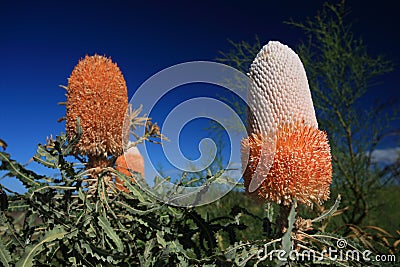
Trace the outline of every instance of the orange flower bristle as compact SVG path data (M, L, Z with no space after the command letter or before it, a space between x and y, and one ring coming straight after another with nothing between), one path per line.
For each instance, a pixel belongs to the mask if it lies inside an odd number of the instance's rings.
M103 56L96 55L92 56L87 56L78 63L73 70L71 75L68 80L66 109L66 128L69 139L76 137L76 126L77 118L79 117L83 133L79 141L74 148L75 153L83 155L88 155L93 158L98 157L105 158L111 155L117 156L122 154L123 150L123 130L124 120L128 105L127 87L123 76L118 66L109 59Z
M249 163L245 166L244 181L247 192L254 175L260 176L256 179L261 179L262 183L257 190L251 193L261 199L277 202L279 204L290 205L294 198L300 203L310 205L314 202L320 203L329 198L330 191L329 188L332 178L332 168L329 142L326 133L310 126L305 125L302 123L291 123L282 125L275 133L275 152L273 162L269 169L268 162L263 162L262 151L273 149L270 143L265 141L268 136L260 134L253 134L246 138L242 142L242 151L249 151L248 156ZM243 152L242 156L248 155Z

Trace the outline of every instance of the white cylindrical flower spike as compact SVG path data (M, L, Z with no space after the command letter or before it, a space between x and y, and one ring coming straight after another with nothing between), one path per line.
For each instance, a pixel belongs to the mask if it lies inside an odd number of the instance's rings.
M277 41L271 41L262 48L251 65L249 75L252 81L250 90L248 96L248 104L250 108L248 115L248 130L252 133L263 133L275 131L284 123L296 121L303 122L308 125L318 129L318 126L305 70L299 57L293 50Z
M321 202L329 198L329 188L332 178L332 168L329 141L325 132L318 130L318 126L306 74L302 63L296 53L288 47L278 42L269 42L258 54L251 66L249 75L252 81L248 96L249 111L248 118L248 127L249 137L242 140L242 159L244 171L244 182L247 192L267 201L272 201L285 205L290 205L295 198L300 203L310 205L314 202Z

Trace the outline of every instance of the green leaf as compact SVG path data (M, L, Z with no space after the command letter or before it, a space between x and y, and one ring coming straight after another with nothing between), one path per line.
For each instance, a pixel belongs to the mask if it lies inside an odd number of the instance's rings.
M167 244L164 238L163 237L163 232L159 231L158 230L156 234L158 243L164 248L168 245Z
M295 199L294 200L288 218L288 228L282 238L282 247L284 251L285 249L286 255L287 256L288 256L292 248L291 235L293 230L295 219L296 213L296 209L297 203Z
M137 197L140 202L146 202L146 201L143 196L143 193L139 191L136 187L136 185L134 186L130 180L131 178L117 171L113 171L118 177L118 178L124 182L124 186L126 186L130 192L131 193L135 196Z
M52 168L54 169L58 167L59 162L58 161L58 157L53 155L48 151L41 145L39 145L35 155L34 155L33 159L37 162L47 167Z
M106 233L108 237L112 240L117 247L118 251L121 252L124 250L123 244L121 240L117 234L111 226L111 225L107 218L104 215L100 215L98 219L99 224Z
M99 248L93 245L86 243L82 243L81 246L76 246L76 248L81 254L86 255L90 255L97 259L99 261L104 262L102 263L108 262L114 264L111 266L117 266L119 260L117 260L111 256L109 251L106 251ZM92 266L104 266L104 264L100 265L99 264L95 265Z
M146 267L149 266L153 266L154 262L156 258L153 256L153 252L152 251L155 246L156 242L155 238L152 239L146 242L144 250L143 255L138 255L140 262L140 266Z
M211 251L215 248L216 244L216 242L213 231L209 226L209 224L202 218L200 214L199 214L194 210L192 210L187 212L187 214L199 228L200 235L203 236L204 240L208 243L209 251Z
M92 203L89 203L91 202L87 200L87 195L83 192L82 188L79 188L78 192L78 196L80 200L84 203L86 207L88 212L94 211L93 210L94 208Z
M14 160L11 160L9 154L2 152L0 152L0 159L2 163L0 166L0 170L7 170L14 176L20 180L26 187L30 187L39 185L40 184L34 180L36 179L38 180L44 178L44 176L37 175L37 174L32 171L26 169L20 164Z
M49 231L44 235L44 237L40 239L38 243L29 246L25 248L25 252L21 259L16 263L16 267L28 267L33 266L33 262L35 258L36 255L38 254L45 244L48 246L48 243L58 239L62 239L68 232L67 232L61 227L59 226Z
M2 264L2 265L6 267L9 266L9 262L11 262L11 257L10 253L6 247L3 243L2 239L0 239L0 261Z
M328 211L324 213L320 216L312 220L312 222L318 222L329 217L338 209L341 199L341 195L339 194L334 204Z
M131 213L134 214L140 215L142 216L146 214L153 213L156 211L161 209L163 207L161 206L157 206L153 208L146 210L142 210L136 209L130 206L126 203L121 201L116 201L115 203L121 206Z

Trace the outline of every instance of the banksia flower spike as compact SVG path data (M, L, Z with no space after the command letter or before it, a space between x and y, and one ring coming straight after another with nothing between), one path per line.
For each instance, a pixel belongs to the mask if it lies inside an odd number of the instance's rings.
M132 176L131 171L137 172L144 176L144 160L137 147L135 146L130 148L129 148L125 153L117 158L116 163L116 170L122 173L127 176ZM116 188L121 191L129 192L129 190L124 186L123 181L122 181L116 177ZM135 181L132 177L131 180L133 182Z
M74 148L74 153L88 156L89 162L89 167L107 167L110 163L107 158L111 155L118 156L122 154L124 144L123 139L126 139L127 135L129 129L123 129L124 121L128 105L127 87L123 76L117 65L108 58L97 55L92 56L87 56L78 63L74 69L68 81L67 93L66 114L66 128L68 137L72 139L76 136L76 126L77 118L79 117L83 133L79 141Z
M297 54L287 46L277 42L269 42L257 55L251 66L249 75L252 81L248 96L249 109L248 118L248 129L249 137L242 140L242 160L244 171L244 181L247 192L267 201L273 201L285 206L290 205L295 198L298 202L310 205L314 202L320 203L329 198L329 188L332 177L332 170L330 150L327 135L324 131L319 131L305 70Z

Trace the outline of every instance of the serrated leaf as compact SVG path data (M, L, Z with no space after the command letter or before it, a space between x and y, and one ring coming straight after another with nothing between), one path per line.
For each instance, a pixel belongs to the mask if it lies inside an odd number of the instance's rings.
M140 192L133 184L132 186L131 180L130 182L131 177L126 176L123 174L117 171L114 171L114 172L118 177L118 178L124 182L124 186L127 187L130 192L131 193L135 196L137 197L140 202L146 202L143 196L142 192Z
M2 163L0 166L0 170L7 170L14 176L20 180L24 185L25 186L29 188L30 187L39 185L39 183L35 181L35 179L39 180L45 177L43 176L38 175L32 171L26 169L20 164L14 160L11 160L9 154L2 152L0 152L0 159Z
M215 248L216 244L216 241L212 231L212 229L210 229L208 223L201 217L202 216L195 211L193 210L189 212L187 212L187 214L199 228L200 234L205 236L204 237L205 241L207 241L209 248L210 251Z
M121 252L124 250L122 241L121 240L117 234L111 226L110 222L108 220L105 216L102 215L98 217L98 220L99 224L106 233L107 235L113 242L117 247L117 249L120 253Z
M11 262L11 257L10 253L6 247L3 243L2 239L0 239L0 261L2 264L2 265L6 267L9 266L9 262Z
M82 249L86 250L85 251L85 253L89 254L93 256L94 256L93 253L93 252L90 246L88 245L90 244L84 243L81 245Z
M16 267L28 267L33 266L33 262L35 257L39 251L43 248L44 245L58 239L62 239L68 232L66 232L63 228L59 227L57 227L52 230L48 231L44 236L44 237L40 239L38 243L29 246L25 248L25 252L21 259L16 263Z
M153 253L152 254L152 249L153 249L156 243L156 239L152 239L147 242L146 242L144 251L143 255L139 255L140 263L141 266L151 266L153 260L154 262L154 257L152 257Z
M54 169L58 167L58 157L53 155L48 151L41 145L39 145L37 149L36 153L33 158L35 161L47 167L52 168Z
M116 201L115 203L125 208L125 209L133 214L141 215L142 216L149 213L154 213L156 211L161 209L163 207L161 206L157 206L153 208L146 210L140 210L136 209L121 201Z
M120 261L121 260L125 259L125 256L112 256L109 250L104 250L95 246L91 244L81 242L83 243L74 248L80 252L80 254L86 255L89 254L98 260L104 262L108 262L114 264L111 266L120 266L118 265L117 265ZM98 264L95 266L104 266Z
M98 260L100 260L104 262L106 261L106 257L103 256L98 254L98 253L93 252L93 251L90 245L86 243L85 243L81 245L82 249L86 251L85 252L84 254L89 254Z
M78 196L80 200L84 203L88 211L89 212L93 211L94 208L92 203L89 202L91 201L87 201L87 197L83 191L82 188L79 188L78 192Z
M78 191L78 196L81 201L84 202L86 201L86 196L83 192L82 188L79 188Z
M248 249L243 249L241 252L241 253L236 254L235 259L235 263L239 266L246 266L247 262L253 258L258 254L259 250L260 249L256 246L252 246L247 250Z
M157 232L156 234L158 243L164 248L168 245L167 244L164 238L163 239L163 235L162 232L158 231Z

